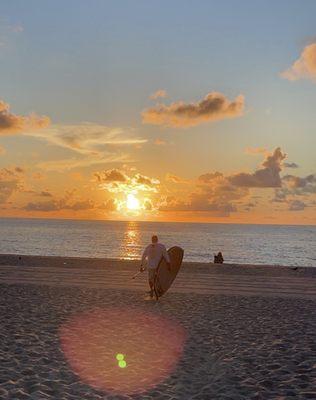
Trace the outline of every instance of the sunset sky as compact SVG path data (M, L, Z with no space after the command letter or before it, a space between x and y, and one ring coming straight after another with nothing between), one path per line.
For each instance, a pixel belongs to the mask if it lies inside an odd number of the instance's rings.
M59 218L294 224L316 224L316 2L311 0L299 1L179 1L29 0L1 0L0 20L0 217Z

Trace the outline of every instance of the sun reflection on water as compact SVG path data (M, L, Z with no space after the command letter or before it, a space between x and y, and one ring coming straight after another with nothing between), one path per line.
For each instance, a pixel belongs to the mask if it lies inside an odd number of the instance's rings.
M133 260L139 258L140 253L141 249L141 243L140 230L139 223L134 221L128 221L126 230L124 234L124 237L122 247L122 258L124 259Z

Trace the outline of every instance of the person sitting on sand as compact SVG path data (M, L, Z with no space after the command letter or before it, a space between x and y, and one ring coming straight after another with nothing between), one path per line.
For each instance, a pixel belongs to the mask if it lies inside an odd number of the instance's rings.
M147 246L144 251L142 256L142 260L140 270L142 273L145 269L143 266L147 258L148 281L150 287L150 291L149 293L151 298L153 297L154 287L154 282L156 274L160 261L164 258L170 268L170 259L165 246L161 243L158 242L158 238L155 234L152 237L152 243Z
M224 260L221 252L220 252L216 255L215 253L214 256L214 263L223 264Z

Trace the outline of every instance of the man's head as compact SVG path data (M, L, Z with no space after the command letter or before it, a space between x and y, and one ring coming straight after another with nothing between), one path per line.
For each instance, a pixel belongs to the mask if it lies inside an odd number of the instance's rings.
M158 236L157 235L153 235L152 238L152 242L153 244L158 242Z

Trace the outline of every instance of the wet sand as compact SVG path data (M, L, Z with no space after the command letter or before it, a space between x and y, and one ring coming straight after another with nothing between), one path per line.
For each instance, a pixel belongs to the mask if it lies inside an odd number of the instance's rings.
M139 263L133 261L95 260L68 258L2 256L0 258L0 399L215 399L316 399L316 269L310 268L293 269L286 267L186 264L171 291L157 303L143 301L143 292L147 288L144 274L136 282L129 279ZM74 372L61 348L59 333L60 327L72 317L88 310L107 309L115 306L131 312L142 311L166 318L179 324L186 332L186 340L183 351L173 371L160 383L142 394L118 395L97 389L84 382ZM101 332L96 331L91 333L97 342Z

